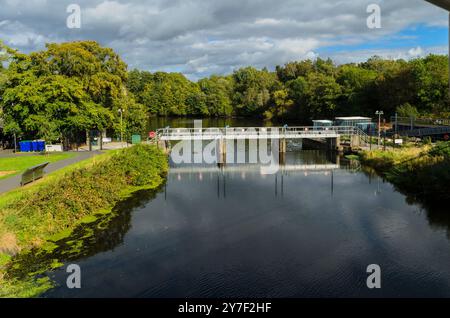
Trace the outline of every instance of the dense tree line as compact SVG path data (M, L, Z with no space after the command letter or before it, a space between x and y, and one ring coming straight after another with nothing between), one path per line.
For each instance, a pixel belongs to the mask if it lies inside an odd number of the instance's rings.
M307 123L312 119L329 118L340 115L360 115L373 116L375 111L381 109L389 116L397 112L402 116L449 116L448 71L448 61L446 56L431 55L409 61L401 60L384 60L376 56L361 64L336 65L330 60L323 60L292 62L282 66L277 66L275 72L270 72L266 69L258 70L252 67L241 68L226 76L215 75L192 83L181 74L156 73L134 70L129 73L128 88L152 115L169 116L193 115L198 116L257 116L268 119L277 118L288 118Z
M117 133L123 129L127 135L144 131L147 116L190 116L213 117L244 116L271 119L294 119L300 124L310 124L311 119L331 118L340 115L360 115L373 116L375 111L381 109L388 117L398 111L400 116L449 116L448 71L448 61L446 56L431 55L409 61L401 60L386 60L375 56L364 63L356 64L335 65L333 61L320 59L292 62L277 67L273 72L266 69L259 70L253 67L241 68L226 76L215 75L195 82L178 73L151 72L135 70L128 71L127 66L113 50L102 47L94 41L48 44L45 50L28 54L20 53L1 44L0 91L0 112L6 133L15 133L27 138L44 138L48 140L72 139L89 130L111 130ZM125 116L121 127L120 109Z
M128 76L127 66L113 50L102 47L94 41L86 41L57 44L48 44L45 50L26 55L2 45L2 59L8 63L8 67L3 68L0 84L1 99L0 104L4 125L3 129L6 134L15 134L23 138L42 138L48 141L61 141L67 143L78 139L88 131L95 130L103 131L109 129L116 131L123 129L128 132L141 132L145 126L147 111L144 106L136 103L132 94L127 93L126 84ZM124 122L120 123L119 108L126 114Z

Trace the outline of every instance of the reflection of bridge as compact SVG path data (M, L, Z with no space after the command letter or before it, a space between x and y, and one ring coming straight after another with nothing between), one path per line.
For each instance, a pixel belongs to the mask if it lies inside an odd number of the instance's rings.
M209 175L210 181L214 177L217 181L215 186L210 189L216 192L218 198L227 199L227 194L228 182L233 180L233 174L240 174L240 179L246 179L247 173L260 172L261 165L254 164L252 165L232 165L200 167L199 166L171 167L170 172L171 177L169 183L182 181L187 175L187 179L196 178L201 182ZM265 178L273 178L274 186L274 193L275 197L283 197L286 191L285 182L285 178L290 176L292 171L294 175L302 171L302 175L306 177L310 175L322 175L330 178L330 194L333 195L334 191L334 187L335 171L341 168L338 164L330 164L288 164L280 166L280 170L274 174L268 175L261 174ZM164 195L167 201L168 191L166 183Z
M288 164L280 166L280 170L288 172L291 171L326 171L339 169L339 164ZM217 172L221 169L216 166L205 167L193 166L188 166L184 167L180 166L172 167L171 166L170 173L177 174L184 174L207 173L212 173ZM247 165L227 165L222 168L224 172L261 172L261 165L245 164Z

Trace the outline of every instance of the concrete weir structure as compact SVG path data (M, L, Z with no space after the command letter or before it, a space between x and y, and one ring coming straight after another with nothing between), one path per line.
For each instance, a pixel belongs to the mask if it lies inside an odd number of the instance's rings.
M166 128L157 130L156 134L157 144L167 150L170 148L170 141L217 141L216 148L219 162L226 162L227 144L231 142L242 140L276 141L277 150L281 155L287 152L287 140L301 140L305 139L320 140L326 144L328 150L335 151L342 151L341 141L344 136L349 140L352 147L359 147L363 141L364 133L357 127L336 126L322 127L286 127L237 127L215 128ZM201 149L196 150L201 152Z

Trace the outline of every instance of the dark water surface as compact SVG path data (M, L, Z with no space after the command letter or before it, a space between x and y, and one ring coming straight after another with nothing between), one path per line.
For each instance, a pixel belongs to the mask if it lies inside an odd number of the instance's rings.
M338 164L340 168L317 170L282 170L274 175L262 175L257 167L246 165L229 165L223 169L213 166L173 166L165 187L157 194L139 193L117 207L118 215L101 234L101 239L90 242L89 251L81 257L74 255L65 265L73 263L80 265L82 272L82 289L70 291L65 285L67 274L64 267L50 274L58 286L46 293L44 297L311 297L450 296L450 267L449 216L441 212L426 210L415 204L408 204L406 197L378 177L362 172L358 166L324 152L292 149L287 155L286 162L288 167L308 165L317 169L317 164ZM379 264L382 271L382 289L370 291L366 285L366 269L369 264Z

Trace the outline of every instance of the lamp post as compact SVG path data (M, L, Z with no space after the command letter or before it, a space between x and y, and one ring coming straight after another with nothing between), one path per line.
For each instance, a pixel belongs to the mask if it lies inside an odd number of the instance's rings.
M123 110L121 107L118 111L120 114L120 123L121 139L120 138L122 145L123 148Z
M376 111L375 114L378 115L378 148L380 147L381 133L381 116L385 114L384 113L383 111Z

